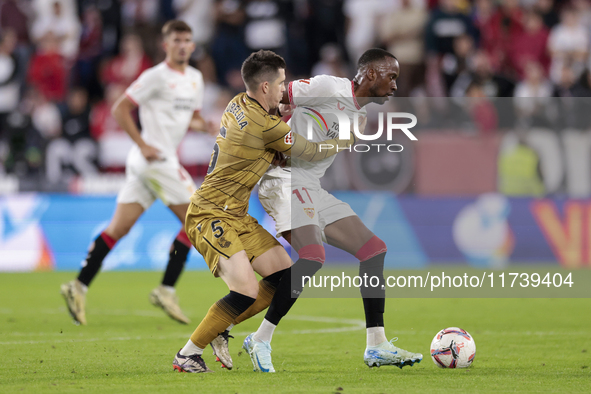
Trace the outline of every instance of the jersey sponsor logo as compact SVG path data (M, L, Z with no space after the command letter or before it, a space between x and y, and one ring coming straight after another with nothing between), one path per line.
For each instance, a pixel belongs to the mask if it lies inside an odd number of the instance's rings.
M303 107L312 113L306 112L302 112L311 118L319 125L320 131L324 131L326 136L331 139L336 138L339 134L339 122L334 122L329 126L326 121L324 117L317 111L313 109L308 107ZM313 140L313 122L308 118L307 127L307 136L308 140Z
M340 107L342 106L341 105L338 101L337 105L337 109L341 110L342 112L345 108L345 106Z
M179 98L178 97L174 99L174 108L175 110L184 111L194 111L194 107L193 99Z
M284 143L288 145L292 145L293 143L293 139L292 132L291 130L285 135L284 139Z
M313 219L315 215L315 209L313 208L303 208L304 211L310 219Z
M303 113L307 115L316 121L321 130L325 130L328 131L328 126L326 121L324 117L317 111L309 107L303 107L307 110L311 112L305 112ZM309 133L308 138L308 139L312 139L312 137ZM324 129L323 127L324 124Z
M310 85L310 80L308 79L300 79L302 80L298 80L298 82L304 83Z
M246 126L248 125L248 121L245 120L245 116L243 111L241 107L237 104L236 103L232 103L226 108L225 112L228 112L232 114L235 118L241 130Z

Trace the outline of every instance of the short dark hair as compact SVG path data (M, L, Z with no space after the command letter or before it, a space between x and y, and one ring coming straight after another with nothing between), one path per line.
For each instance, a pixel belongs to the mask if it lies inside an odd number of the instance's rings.
M167 22L166 22L162 28L162 36L166 38L169 35L174 32L187 32L192 33L192 29L191 28L186 22L179 20L171 20Z
M275 79L280 69L286 69L286 63L283 58L272 51L266 50L261 50L252 53L243 63L241 70L242 78L248 90L254 91L259 84L266 81L270 81Z
M389 52L380 48L373 48L364 52L360 58L359 57L357 68L360 69L369 64L378 61L382 60L388 57L392 58L397 60L395 56Z

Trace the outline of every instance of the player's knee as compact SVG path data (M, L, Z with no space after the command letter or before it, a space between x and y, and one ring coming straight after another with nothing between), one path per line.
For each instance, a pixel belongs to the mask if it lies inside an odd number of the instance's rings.
M239 291L239 293L252 298L255 299L257 298L259 290L259 287L258 282L255 281L254 283L250 283L242 287Z
M255 289L248 289L245 294L246 295L251 298L256 299L258 295L258 287Z
M239 315L248 309L256 300L256 296L254 297L249 294L245 294L239 291L231 290L229 294L224 297L220 301L224 302L227 305L231 306Z
M354 256L362 262L366 261L380 254L387 252L387 246L383 240L378 237L374 235L371 239L364 244L357 252Z
M315 244L310 244L312 245L307 245L301 248L298 252L299 258L301 259L319 262L319 263L324 264L325 260L325 250L323 246Z
M274 273L269 275L263 279L265 281L274 288L278 288L277 287L284 276L287 278L289 276L289 272L290 268L288 267L289 268L282 269Z

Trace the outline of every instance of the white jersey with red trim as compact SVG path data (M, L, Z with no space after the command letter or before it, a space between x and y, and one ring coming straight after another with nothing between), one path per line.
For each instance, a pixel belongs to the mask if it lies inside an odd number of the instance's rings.
M295 109L289 123L293 131L308 139L308 124L312 123L312 137L310 141L319 142L338 137L339 131L339 123L336 115L323 113L325 111L341 111L349 117L351 124L353 124L355 112L362 116L366 116L366 109L360 107L356 100L353 88L354 84L352 80L326 75L320 75L309 79L303 79L290 82L288 86L288 92L290 103ZM292 182L320 185L320 179L337 156L335 155L314 163L292 158L291 175ZM290 177L288 169L274 168L267 173L273 177Z
M159 149L164 158L177 157L177 148L187 131L194 112L201 109L203 101L204 82L200 71L190 66L186 67L184 72L180 72L171 68L165 61L143 72L126 90L127 97L139 106L139 116L142 130L141 135L146 143ZM141 154L135 144L130 154Z

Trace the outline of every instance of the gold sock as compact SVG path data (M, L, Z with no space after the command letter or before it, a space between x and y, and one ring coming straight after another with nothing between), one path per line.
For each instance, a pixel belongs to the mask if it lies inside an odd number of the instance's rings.
M266 281L262 278L259 282L259 291L256 299L254 303L245 311L234 320L232 324L236 325L266 309L270 304L273 297L276 289Z
M193 343L200 348L204 349L207 345L229 326L239 315L241 311L238 310L226 301L227 296L213 304L204 318L191 336L190 338Z

